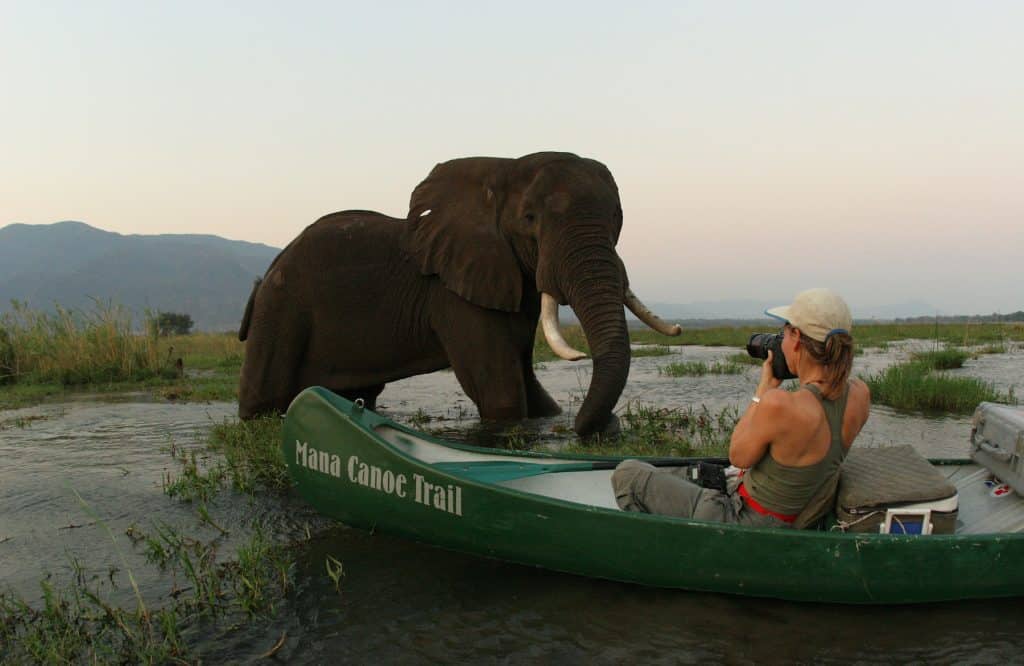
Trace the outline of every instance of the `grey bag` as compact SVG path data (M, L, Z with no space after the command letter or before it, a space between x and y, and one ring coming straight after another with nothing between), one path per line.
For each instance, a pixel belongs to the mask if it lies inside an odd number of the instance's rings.
M958 496L956 487L910 445L892 447L872 448L852 447L841 469L836 511L840 526L847 531L878 533L890 510L929 510L933 533L951 533L955 531L958 508Z
M972 420L971 443L971 458L993 473L997 478L1011 486L1017 493L1024 494L1024 410L1004 405L987 402L982 402L976 409Z

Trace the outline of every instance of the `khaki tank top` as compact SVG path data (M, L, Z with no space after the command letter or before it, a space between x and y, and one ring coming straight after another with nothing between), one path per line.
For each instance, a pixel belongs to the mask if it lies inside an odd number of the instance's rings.
M791 515L800 514L822 484L835 475L846 454L842 441L842 424L849 391L849 384L837 400L825 399L818 388L811 383L802 387L813 393L822 405L831 433L830 448L822 460L810 466L798 467L783 465L774 460L770 451L743 476L743 484L752 498L764 507L780 514Z

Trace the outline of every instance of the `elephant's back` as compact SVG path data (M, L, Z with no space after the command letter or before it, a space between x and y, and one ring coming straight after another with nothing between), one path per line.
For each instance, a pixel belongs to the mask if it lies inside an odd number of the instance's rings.
M312 224L302 233L301 238L319 242L340 242L348 244L367 242L375 242L389 238L396 241L405 226L405 220L388 216L375 211L361 210L346 210L325 215Z
M288 282L299 287L291 296L315 310L327 299L337 308L371 312L370 302L408 298L414 301L425 298L428 287L402 249L401 240L406 221L371 211L351 210L325 215L306 229L287 250L290 256L281 268Z
M387 216L373 211L355 210L346 210L324 216L305 229L290 249L296 257L314 262L315 266L309 266L318 270L330 269L342 265L354 268L394 261L394 255L400 248L399 240L405 225L404 220Z

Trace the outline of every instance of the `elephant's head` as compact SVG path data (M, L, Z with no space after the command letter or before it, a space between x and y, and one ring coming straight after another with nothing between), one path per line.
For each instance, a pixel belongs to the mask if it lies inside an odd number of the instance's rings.
M541 292L543 329L554 351L565 358L583 358L563 341L557 327L557 304L570 304L579 318L594 358L594 370L587 394L575 421L576 432L583 437L604 431L614 420L611 412L624 387L630 364L630 346L623 308L624 303L645 322L671 335L680 331L658 319L631 294L624 266L615 250L623 219L617 187L611 174L603 164L568 153L537 153L517 159L465 158L438 164L412 194L406 247L424 274L437 274L447 288L479 306L512 312L521 311L525 288Z

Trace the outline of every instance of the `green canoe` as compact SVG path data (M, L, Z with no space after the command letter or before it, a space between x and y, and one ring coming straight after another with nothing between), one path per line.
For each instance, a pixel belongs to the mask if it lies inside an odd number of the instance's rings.
M392 422L320 387L304 390L289 407L283 429L283 455L300 494L321 513L350 525L397 535L459 551L559 571L645 585L805 601L844 603L908 603L1024 595L1024 532L972 533L968 530L946 535L857 534L834 531L753 528L621 511L615 505L608 478L616 458L498 451L443 442ZM973 522L986 530L985 516L992 512L984 485L958 482L961 522ZM966 460L941 462L951 480L979 478L980 467ZM1012 529L1019 530L1024 497L1000 506L1017 512Z

